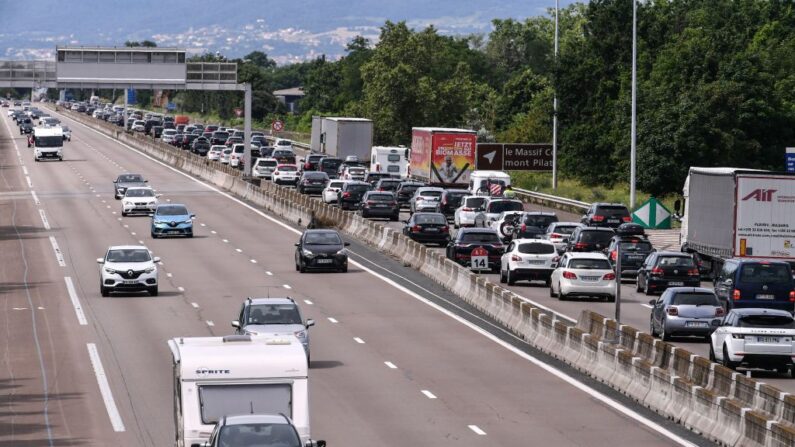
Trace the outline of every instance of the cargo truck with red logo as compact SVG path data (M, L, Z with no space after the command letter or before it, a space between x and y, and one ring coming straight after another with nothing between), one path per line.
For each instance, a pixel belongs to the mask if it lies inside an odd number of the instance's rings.
M444 187L455 186L468 187L470 175L475 166L475 153L477 141L477 133L473 130L445 128L422 128L418 127L412 129L412 140L410 154L410 178L430 184Z
M731 168L705 168L691 167L683 189L684 206L681 217L680 244L682 251L697 254L702 264L702 273L709 273L714 277L720 272L724 260L731 258L745 258L767 260L779 260L795 264L795 175L777 172ZM675 207L678 214L682 204L677 201Z

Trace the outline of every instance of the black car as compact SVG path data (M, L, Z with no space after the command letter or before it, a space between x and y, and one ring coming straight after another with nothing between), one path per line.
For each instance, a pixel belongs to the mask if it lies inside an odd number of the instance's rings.
M471 261L471 253L476 247L480 247L484 249L488 252L488 268L495 272L500 269L501 257L504 251L504 246L495 230L488 228L461 228L454 239L447 246L446 253L446 257L462 265L469 265Z
M398 201L401 207L409 207L409 202L418 188L425 186L423 183L412 181L402 181L398 186L396 193Z
M153 136L153 138L160 138L165 127L157 125L159 126L153 126L151 130L151 132Z
M187 150L191 149L193 143L199 136L195 134L185 134L180 145L181 149Z
M616 228L621 224L631 222L631 217L629 211L625 205L613 203L593 203L586 213L581 219L581 223L590 226Z
M663 291L669 287L700 287L700 274L696 263L692 255L680 252L653 252L646 259L637 274L636 291L642 291L647 295Z
M139 174L120 174L113 182L114 195L115 199L121 199L125 195L127 188L134 187L141 187L146 186L147 180L145 180L143 176Z
M303 171L298 180L296 187L299 193L304 194L320 194L326 186L329 180L327 174L323 172L311 171Z
M421 212L413 214L405 223L402 231L404 235L418 242L425 243L436 243L442 245L447 245L451 239L448 223L446 218L442 213ZM381 195L386 193L377 193Z
M318 154L310 153L303 161L302 169L305 171L318 171L318 165L320 160L326 156L323 154Z
M194 153L201 156L206 156L211 146L209 141L203 137L197 137L193 142L190 150Z
M374 186L374 190L381 191L392 192L396 193L398 188L403 181L403 180L395 178L385 178L379 180Z
M440 211L449 219L453 217L457 208L461 206L461 202L464 196L470 195L469 190L457 189L446 189L443 193L440 199Z
M226 132L220 131L213 131L212 134L210 141L212 145L225 145L226 142L230 135Z
M318 163L318 171L326 172L330 179L335 179L339 178L338 170L340 166L343 162L340 158L327 156L320 159Z
M28 122L23 122L20 126L20 135L29 134L33 133L33 127L32 123Z
M552 212L526 212L521 216L520 220L514 228L513 235L513 239L542 239L549 225L559 221L557 215Z
M611 240L615 233L612 228L579 227L570 235L566 248L566 252L602 252L606 250L609 245Z
M260 157L264 158L268 158L271 157L276 147L265 144L259 148L260 152Z
M607 250L611 265L615 268L617 264L619 250L621 254L621 277L636 277L647 256L652 253L653 249L651 242L646 238L644 229L641 225L631 224L622 224L616 231L617 234L612 238Z
M159 120L148 119L150 120L145 121L145 129L144 133L149 136L151 132L153 127L158 126L162 126L162 122Z
M373 191L367 191L362 198L360 210L363 218L376 217L388 218L392 221L398 221L400 210L395 197L393 193L389 192Z
M367 172L365 175L364 181L368 182L375 188L379 181L383 179L387 179L391 178L391 174L383 172Z
M346 181L338 193L338 204L342 210L352 209L356 209L360 206L361 200L365 193L370 190L370 184L362 181Z
M242 138L235 137L231 137L226 140L225 146L228 147L232 147L236 144L244 144L244 139Z
M348 257L346 248L350 244L343 241L339 234L336 230L322 229L308 229L302 235L298 243L296 243L295 262L296 270L304 273L308 269L330 269L343 272L347 272L348 268Z

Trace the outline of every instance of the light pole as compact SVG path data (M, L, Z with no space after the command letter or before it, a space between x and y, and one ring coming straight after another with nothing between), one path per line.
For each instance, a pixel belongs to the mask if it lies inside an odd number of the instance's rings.
M637 119L636 112L637 82L637 0L632 0L633 8L632 37L632 53L631 108L631 143L630 166L630 210L634 209L636 201L636 123Z
M557 129L558 125L557 118L557 90L555 85L553 97L553 126L552 175L552 186L553 190L557 190ZM555 18L554 41L554 63L555 71L557 68L557 63L559 39L559 0L556 0L555 5Z

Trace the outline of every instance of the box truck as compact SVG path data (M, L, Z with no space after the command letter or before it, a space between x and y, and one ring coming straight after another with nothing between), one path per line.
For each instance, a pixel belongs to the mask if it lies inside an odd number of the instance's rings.
M224 416L254 414L283 414L291 419L304 443L310 441L308 367L306 354L302 344L295 336L281 336L231 335L222 337L182 337L169 340L168 345L172 354L174 416L177 447L201 447L207 442L217 421Z
M726 258L750 258L783 260L792 263L795 259L795 175L775 172L730 168L705 168L691 167L683 189L684 206L681 219L680 240L682 251L698 254L701 260L714 276L719 272ZM680 207L677 202L677 214Z
M470 179L470 175L475 165L475 152L477 140L477 132L473 130L445 128L413 128L410 156L410 177L433 185L444 186L458 186L467 187Z
M313 117L310 147L313 153L323 153L343 159L350 156L356 156L362 162L368 162L373 142L373 121L362 118L336 117Z

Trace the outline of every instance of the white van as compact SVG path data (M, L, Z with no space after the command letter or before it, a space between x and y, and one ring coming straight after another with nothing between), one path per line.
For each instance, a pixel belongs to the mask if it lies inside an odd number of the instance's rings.
M63 160L63 131L61 127L34 127L33 132L34 160L37 162L43 159L52 159Z
M283 414L292 420L304 444L310 439L307 357L302 344L295 336L283 336L276 338L268 336L231 335L222 337L189 337L170 339L168 343L173 359L174 411L178 447L188 447L201 446L208 441L216 423L224 416L252 414Z
M501 185L502 189L511 185L511 179L509 175L503 171L485 170L475 170L470 175L470 180L468 188L472 194L478 194L482 188L488 188L489 183Z
M408 149L404 147L390 147L374 146L371 150L371 155L370 172L385 172L390 174L395 177L403 178L407 177L408 173L409 161L406 155Z

